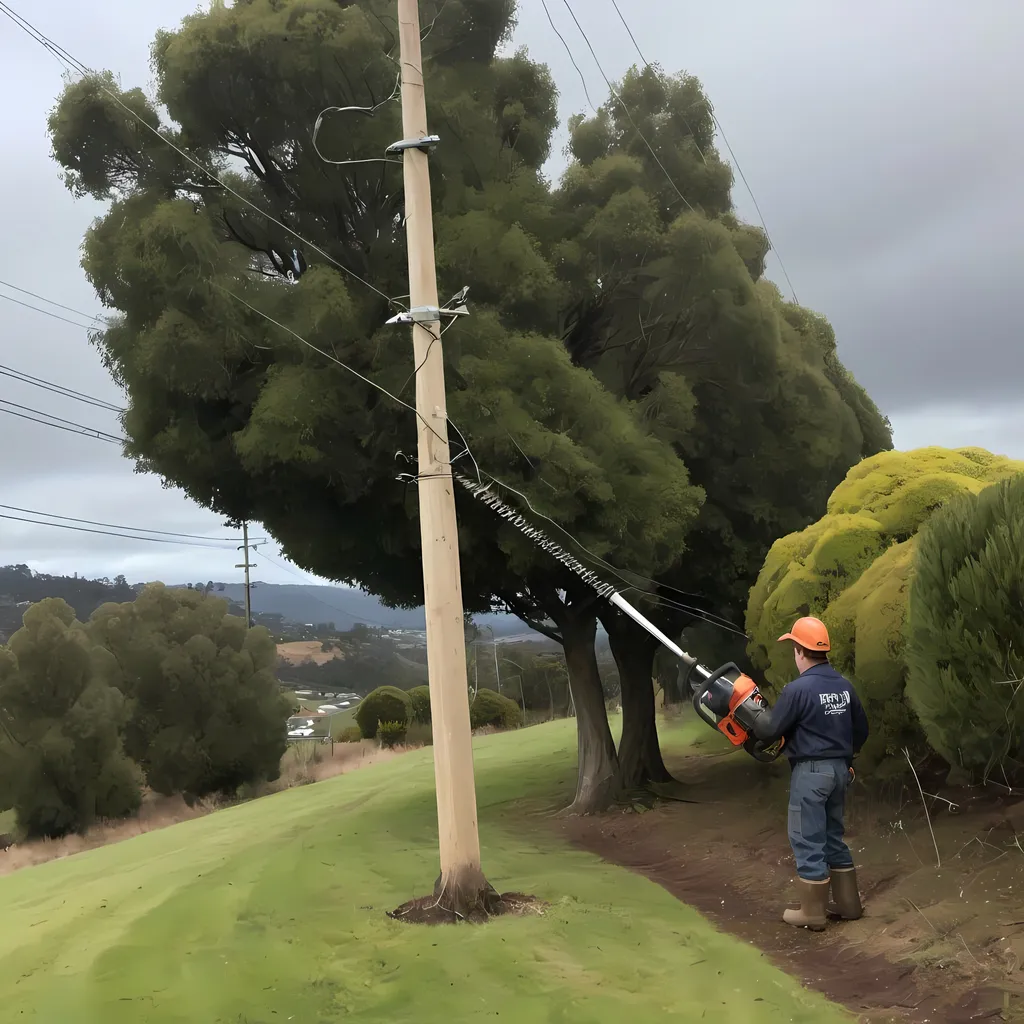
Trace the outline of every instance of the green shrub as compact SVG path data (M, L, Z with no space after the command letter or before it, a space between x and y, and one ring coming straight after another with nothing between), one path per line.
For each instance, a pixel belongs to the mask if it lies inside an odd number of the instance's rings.
M522 714L517 703L492 690L480 689L471 704L470 711L472 729L477 729L490 726L501 729L517 728L521 724Z
M826 515L803 530L779 539L772 547L750 596L747 612L748 652L753 664L771 686L781 687L796 675L790 647L776 642L799 615L819 615L829 628L833 647L831 662L855 684L872 724L872 735L861 756L865 769L885 765L903 771L902 747L923 747L924 737L905 694L908 673L904 628L919 529L941 506L960 495L975 495L991 484L1024 470L1024 464L976 449L927 448L909 452L885 452L855 465L829 499Z
M993 775L1001 782L1024 778L1024 700L1016 699L1024 667L1024 473L973 495L958 498L933 517L919 539L909 605L907 660L910 668L906 690L931 746L953 767L984 779Z
M377 734L381 747L391 749L405 742L408 723L396 721L380 721Z
M345 728L336 738L337 742L350 743L359 742L364 738L360 726L354 725Z
M407 691L411 702L412 716L412 721L419 724L431 724L431 711L429 687L424 685L415 687Z
M68 604L60 599L49 598L30 607L24 614L23 625L0 650L0 705L4 713L5 742L0 760L5 804L15 809L19 830L29 837L56 837L85 830L98 819L125 817L137 811L141 802L141 772L123 752L120 733L129 714L122 691L115 686L118 666L110 654L94 644Z
M364 738L371 739L377 736L379 724L383 722L398 722L407 727L411 717L411 701L407 692L392 686L383 686L374 690L362 700L355 712L356 721Z

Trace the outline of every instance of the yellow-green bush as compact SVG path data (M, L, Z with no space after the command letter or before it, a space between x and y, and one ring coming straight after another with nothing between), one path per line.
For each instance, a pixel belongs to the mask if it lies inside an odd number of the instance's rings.
M904 695L907 674L904 637L908 595L918 528L953 496L978 493L988 485L1023 471L1024 464L978 449L925 448L907 452L884 452L854 466L829 498L826 515L803 530L782 538L773 545L750 595L746 619L750 658L769 684L779 688L796 675L790 646L776 643L799 615L818 615L828 625L833 645L832 663L855 683L871 721L873 735L863 753L865 765L876 765L920 734Z

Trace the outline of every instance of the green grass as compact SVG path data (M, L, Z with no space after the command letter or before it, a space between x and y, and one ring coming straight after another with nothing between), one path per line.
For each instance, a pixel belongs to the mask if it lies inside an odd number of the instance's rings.
M475 745L485 869L497 889L528 891L552 903L545 916L499 919L485 926L429 928L392 923L383 912L429 890L436 875L436 825L429 749L322 783L288 791L98 850L0 877L0 1000L4 1020L84 1024L239 1024L364 1022L434 1024L489 1020L586 1024L679 1020L755 1024L780 1021L832 1024L851 1019L768 964L753 947L727 937L653 883L560 843L543 818L570 794L574 775L573 723L559 722L516 733L488 736ZM675 729L669 742L686 739Z

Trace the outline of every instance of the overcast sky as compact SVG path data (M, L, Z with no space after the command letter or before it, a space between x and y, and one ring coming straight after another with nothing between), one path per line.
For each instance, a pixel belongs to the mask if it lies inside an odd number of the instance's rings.
M686 70L702 78L801 301L827 315L836 328L842 358L893 420L898 447L979 445L1024 459L1024 346L1020 344L1017 294L1024 271L1024 204L1019 195L1024 152L1018 104L1024 92L1024 5L1017 0L860 0L724 0L696 5L669 0L619 0L644 56L669 71ZM6 100L0 126L0 193L7 243L0 251L0 279L90 314L102 312L79 266L79 244L99 205L74 200L61 183L46 139L46 117L61 87L61 65L7 20L0 18L0 84ZM219 519L149 477L136 475L116 446L16 418L0 414L0 475L4 505L123 526L230 539ZM229 539L205 548L108 538L0 519L0 564L26 562L40 571L183 580L238 578L238 553ZM83 63L116 71L126 86L151 84L147 50L157 28L172 27L197 5L187 0L109 0L85 5L67 0L15 0L15 7ZM112 402L121 400L80 328L0 299L0 370L15 369ZM554 69L563 117L587 109L581 80L545 15L541 0L522 0L517 41ZM607 73L616 79L638 58L610 0L569 0ZM116 415L0 375L0 399L116 433ZM563 0L546 0L597 102L605 92L602 77ZM310 578L257 556L256 576L277 583ZM757 221L750 196L738 181L734 200L745 219ZM0 285L0 294L41 306L35 299ZM769 273L786 288L774 257ZM80 324L83 316L46 307Z

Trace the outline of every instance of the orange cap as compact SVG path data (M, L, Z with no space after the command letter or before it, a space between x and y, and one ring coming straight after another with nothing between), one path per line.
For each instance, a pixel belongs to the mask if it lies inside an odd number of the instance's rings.
M790 640L811 651L828 652L831 648L827 629L822 621L813 617L804 617L797 620L790 631L779 638L780 642Z

